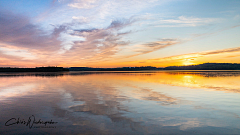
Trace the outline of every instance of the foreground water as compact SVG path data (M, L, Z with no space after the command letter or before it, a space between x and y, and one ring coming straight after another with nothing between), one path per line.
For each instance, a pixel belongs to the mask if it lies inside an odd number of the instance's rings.
M149 71L147 72L76 72L54 73L0 73L0 134L240 134L240 72L211 72L213 71L199 72L158 71L160 72Z

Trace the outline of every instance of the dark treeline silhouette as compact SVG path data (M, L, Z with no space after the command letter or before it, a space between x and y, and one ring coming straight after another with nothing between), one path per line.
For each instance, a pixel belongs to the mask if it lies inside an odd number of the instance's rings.
M67 74L60 74L63 72L59 73L61 72L8 72L8 74L0 73L0 78L3 77L17 77L28 76L43 77L60 77L65 75L69 75Z
M4 67L0 67L0 72L49 72L68 71L134 71L153 70L240 70L240 64L234 63L206 63L197 65L179 66L171 66L163 68L159 68L150 66L134 67L128 67L110 68L100 68L82 67L72 67L68 68L58 67L45 67L27 68L16 68Z
M99 68L83 67L71 67L70 66L69 71L134 71L149 70L158 70L163 68L159 68L148 66L144 66L146 67L128 67L112 68Z
M138 67L129 67L111 68L100 68L82 67L71 67L70 66L69 71L133 71L150 70L240 70L240 64L232 63L206 63L197 65L181 66L171 66L163 68L159 68L150 66Z
M54 72L65 71L69 71L69 69L61 67L44 67L28 68L16 68L4 67L0 67L0 72Z
M170 66L163 69L165 70L240 70L240 64L234 63L205 63L203 64L196 65L182 66Z

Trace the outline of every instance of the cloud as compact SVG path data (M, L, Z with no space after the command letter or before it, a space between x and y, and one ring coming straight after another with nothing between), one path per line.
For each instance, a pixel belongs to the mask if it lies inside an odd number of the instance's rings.
M83 9L90 9L95 7L96 6L95 2L96 4L97 0L86 0L88 1L82 0L74 0L74 2L67 5L74 8Z
M124 20L114 20L108 27L100 29L95 28L87 29L76 29L70 34L73 36L77 36L82 38L85 40L78 41L74 41L72 48L65 53L64 55L68 56L72 56L79 60L83 58L86 59L92 58L97 59L102 59L108 57L108 58L115 54L119 50L118 47L121 46L125 46L129 44L129 42L122 40L123 36L128 34L132 32L129 31L125 32L118 32L122 29L132 25L135 21L134 19L126 19Z
M73 16L72 19L82 22L86 23L87 21L88 23L88 19L86 17L80 16Z
M179 60L188 59L192 59L201 57L209 55L220 54L234 52L238 52L240 51L240 47L236 47L238 48L231 48L219 50L207 51L195 53L191 53L187 54L178 55L167 57L160 58L156 59L151 59L154 60L158 60L162 61L171 60Z
M213 23L215 23L220 20L216 18L199 18L193 17L179 16L178 19L168 19L162 20L155 22L155 26L158 27L193 27L198 26L205 25Z
M152 42L151 42L137 46L136 47L135 51L138 52L140 52L142 54L149 53L163 48L173 45L177 43L178 43L180 42L176 40L178 39L173 40L175 39L168 39L170 40L166 39L163 39L163 40Z
M57 39L60 33L64 31L65 31L65 27L61 27L55 28L51 34L50 35L45 32L39 27L31 23L31 21L25 16L14 14L10 12L0 10L0 30L1 28L0 35L0 39L1 43L4 43L9 45L10 46L22 47L23 48L46 51L52 51L60 49L61 45L60 47L61 42Z
M37 57L28 52L23 51L25 50L20 50L4 48L1 47L0 50L0 67L26 67L30 65L33 67L37 66L36 65L36 62L43 62L40 60L36 59ZM35 62L32 61L34 60Z
M157 41L150 42L143 44L138 44L130 46L127 46L120 51L119 54L122 53L126 55L124 56L120 56L123 58L128 58L136 56L145 54L153 52L158 50L161 49L165 48L169 46L175 45L181 42L179 39L169 38L162 38L161 40Z
M37 57L33 55L29 52L25 51L27 50L22 50L12 49L4 47L0 47L0 51L4 54L6 55L3 57L7 57L5 56L12 58L13 58L13 56L17 57L18 59L21 58L25 60L27 60L36 59ZM1 54L0 56L1 58Z
M240 51L240 47L236 47L238 48L232 48L220 50L212 51L204 52L200 54L202 55L207 55L218 54L223 53L236 52Z
M109 29L114 29L119 30L123 28L132 24L137 21L134 17L130 17L132 18L125 20L127 19L123 20L116 20L112 21L112 22L108 28Z

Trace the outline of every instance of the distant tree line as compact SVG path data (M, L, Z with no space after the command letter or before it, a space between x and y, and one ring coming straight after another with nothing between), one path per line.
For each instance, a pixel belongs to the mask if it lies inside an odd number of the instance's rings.
M196 65L182 66L170 66L163 69L165 70L240 70L240 64L234 63L205 63L203 64Z
M99 68L83 67L72 67L68 69L71 71L133 71L148 70L156 70L160 69L155 67L149 66L144 66L140 67L127 67L111 68Z
M159 68L150 66L138 67L128 67L110 68L100 68L82 67L72 67L68 69L71 71L133 71L150 70L240 70L240 64L234 63L206 63L197 65L179 66L171 66L163 68Z
M28 68L16 68L4 67L0 67L0 72L54 72L65 71L69 71L69 69L61 67L44 67Z
M100 68L82 67L72 67L68 68L58 67L45 67L27 68L16 68L4 67L0 67L0 72L49 72L68 71L133 71L152 70L240 70L240 64L234 63L206 63L197 65L179 66L171 66L163 68L159 68L150 66L134 67L127 67L109 68Z

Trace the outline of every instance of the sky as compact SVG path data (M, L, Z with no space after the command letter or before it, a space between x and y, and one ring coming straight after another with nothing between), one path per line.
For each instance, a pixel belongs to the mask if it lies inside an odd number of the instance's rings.
M37 0L0 0L0 67L29 67L50 66L73 67L118 67L151 66L160 67L199 64L210 62L223 63L240 63L240 0L130 0Z

